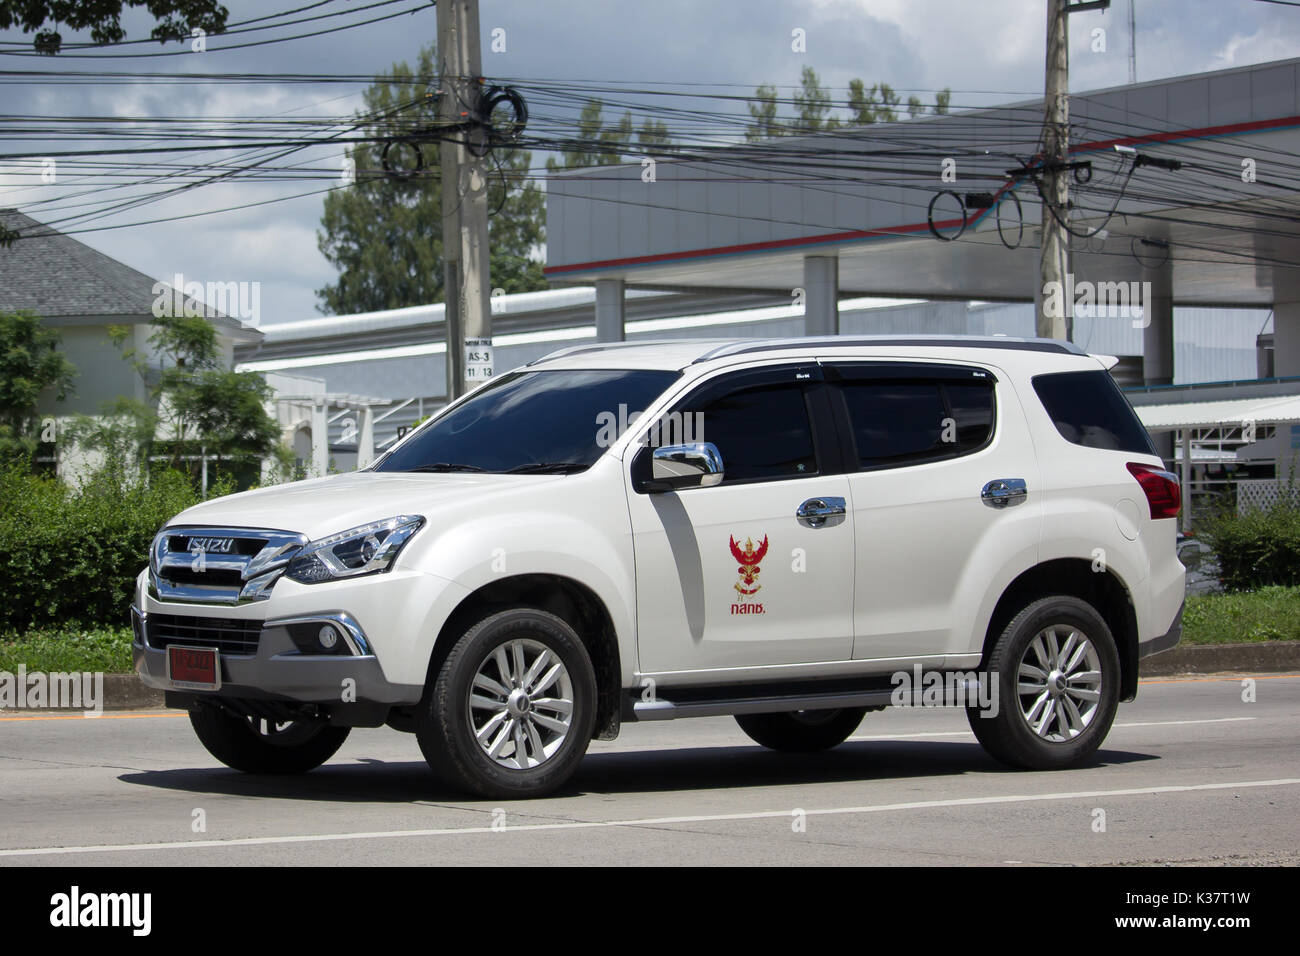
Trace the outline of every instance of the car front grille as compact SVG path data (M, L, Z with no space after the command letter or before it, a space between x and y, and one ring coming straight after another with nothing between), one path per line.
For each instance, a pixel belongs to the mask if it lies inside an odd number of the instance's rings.
M271 529L183 526L166 528L156 536L151 550L150 583L154 596L161 600L194 604L236 605L267 599L275 583L307 540L305 535Z
M165 649L173 644L197 647L214 648L224 656L255 656L258 650L263 625L261 621L173 615L154 613L146 618L146 632L148 645L155 649Z

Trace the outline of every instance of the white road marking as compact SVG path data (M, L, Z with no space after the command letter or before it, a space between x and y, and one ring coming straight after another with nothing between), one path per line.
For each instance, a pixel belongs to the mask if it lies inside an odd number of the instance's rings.
M491 826L297 835L134 844L7 849L0 850L0 857L82 854L112 852L144 852L161 850L276 845L304 843L413 838L479 834L650 827L768 819L790 819L792 810L650 818L604 821L570 821L554 823L524 824L497 829ZM1293 786L1300 785L1300 777L1279 779L1123 789L995 796L864 806L805 810L806 816L836 816L1029 802L1055 801Z
M1138 727L1190 725L1257 720L1255 717L1233 717L1227 718L1117 723L1112 726L1112 730L1116 729ZM959 731L914 733L911 734L857 735L848 738L849 741L881 741L935 737L974 736L968 729Z
M969 729L954 731L867 735L855 735L847 738L847 742L883 741L951 737L974 737ZM1112 730L1135 727L1170 726L1246 721L1259 719L1255 717L1233 717L1226 718L1118 723L1113 725ZM595 754L615 754L672 750L671 743L619 746L614 742L593 742L594 746L589 752ZM700 743L692 745L699 747L725 745L720 743ZM726 745L747 746L742 741Z

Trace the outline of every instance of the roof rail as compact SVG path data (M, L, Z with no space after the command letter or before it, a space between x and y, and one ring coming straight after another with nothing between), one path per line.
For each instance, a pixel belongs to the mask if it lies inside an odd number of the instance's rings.
M1055 340L997 336L883 335L871 336L821 336L794 338L740 341L724 344L708 351L694 359L692 365L722 357L787 349L850 347L875 345L886 346L955 347L1001 349L1083 355L1087 354L1074 343Z
M548 353L528 363L523 367L527 367L551 360L580 354L643 346L680 345L689 340L677 339L639 339L634 341L626 341L566 346ZM705 341L718 341L714 339Z

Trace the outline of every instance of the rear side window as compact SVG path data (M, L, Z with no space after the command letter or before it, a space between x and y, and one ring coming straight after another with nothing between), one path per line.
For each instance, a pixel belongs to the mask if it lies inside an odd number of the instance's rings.
M1157 454L1153 442L1121 391L1108 372L1099 370L1042 374L1032 378L1033 387L1060 434L1069 442L1087 447L1117 450L1139 454Z
M991 437L994 419L994 397L992 384L988 382L866 380L844 382L841 388L845 399L860 469L874 469L899 466L959 456L983 447Z
M808 476L817 472L815 449L803 387L796 385L779 384L754 387L728 393L697 409L702 415L700 440L714 443L722 456L725 475L724 482Z

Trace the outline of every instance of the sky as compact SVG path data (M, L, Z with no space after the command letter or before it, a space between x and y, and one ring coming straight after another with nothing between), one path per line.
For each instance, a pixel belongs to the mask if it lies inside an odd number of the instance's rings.
M851 78L887 82L906 96L913 91L928 103L937 89L953 89L952 108L1021 100L1042 94L1046 2L1040 0L481 0L482 67L487 77L681 84L747 94L761 82L793 87L805 65L813 67L839 98ZM316 247L323 197L318 195L172 222L124 225L289 196L321 186L299 183L221 183L78 227L121 227L77 234L77 238L153 277L170 281L179 272L189 281L259 283L261 323L307 319L318 314L316 291L337 273ZM1138 82L1300 56L1300 7L1254 0L1114 0L1111 9L1071 16L1071 90L1079 92L1127 83L1130 3L1135 1ZM201 54L179 44L130 46L133 52L185 51L177 56L103 60L22 57L0 52L0 69L347 74L372 74L416 57L436 36L436 11L427 6L415 13L330 35L240 50L219 50L234 38L213 37ZM349 116L360 107L359 85L58 85L36 77L32 82L0 84L0 115L107 117L321 115ZM42 221L56 219L75 182L39 185L35 164L0 161L0 207L14 206ZM363 14L355 9L373 0L336 0L318 12L353 9L328 22L252 35L284 35L404 9L401 4ZM303 5L289 0L226 0L232 23ZM0 154L40 151L42 143L16 139L0 126ZM128 39L146 38L152 22L139 10L124 18ZM19 51L27 38L14 30L0 32L0 51ZM794 31L803 31L804 51L792 49ZM65 43L87 38L64 30Z

